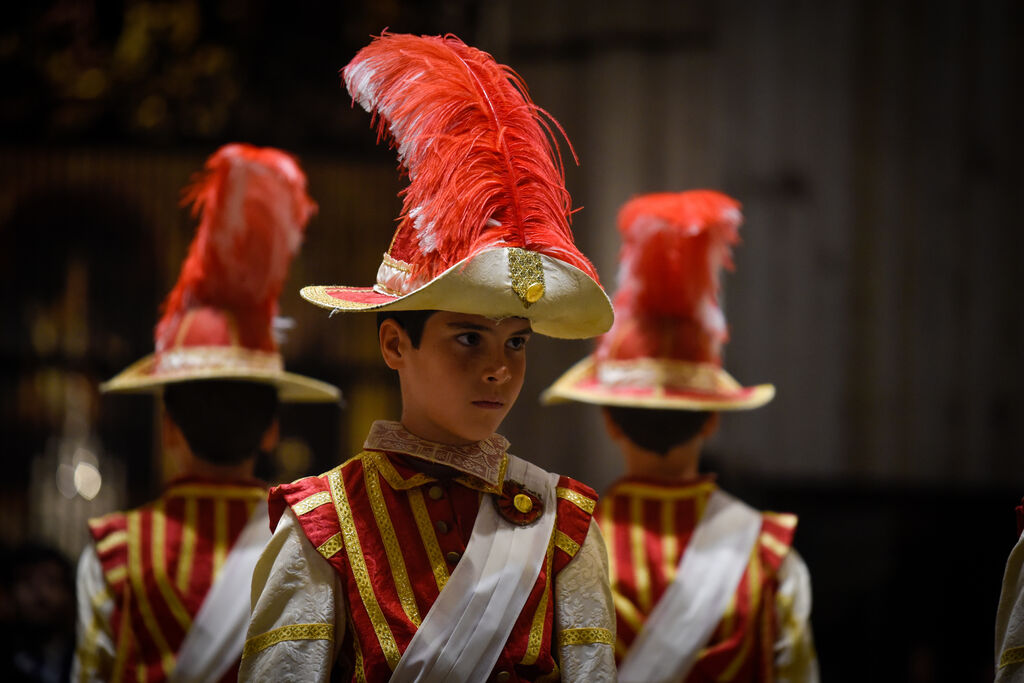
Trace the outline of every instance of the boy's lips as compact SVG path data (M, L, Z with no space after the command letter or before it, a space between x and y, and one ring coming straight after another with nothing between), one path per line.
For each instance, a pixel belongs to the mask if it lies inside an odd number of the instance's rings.
M492 400L477 400L472 402L475 406L488 409L498 409L503 407L504 403L500 401Z

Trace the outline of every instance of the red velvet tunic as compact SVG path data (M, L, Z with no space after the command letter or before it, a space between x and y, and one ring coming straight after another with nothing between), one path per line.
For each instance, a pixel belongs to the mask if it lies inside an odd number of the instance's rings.
M494 493L499 505L509 493L478 478L437 467L398 453L366 451L329 472L272 489L270 499L271 523L275 526L286 506L291 506L309 540L341 576L348 612L343 654L354 664L351 680L387 680L429 609L433 604L467 546L483 494ZM585 540L597 497L593 490L565 476L558 481L556 523L543 568L494 669L507 674L500 680L540 680L559 675L553 651L554 582Z
M176 654L211 585L218 575L225 558L251 516L255 505L267 495L264 486L255 482L227 483L193 480L180 480L171 484L159 499L134 510L114 513L90 521L90 529L107 584L115 603L111 626L117 657L110 680L129 681L163 681L174 666ZM225 675L224 680L236 680L237 664Z
M617 617L616 660L621 662L653 608L675 576L677 567L710 496L716 487L712 478L704 478L685 484L669 485L636 479L619 480L603 498L595 515L607 543L610 557L610 576ZM763 513L761 536L727 611L686 679L688 683L711 681L774 681L774 647L777 635L775 597L778 586L776 574L790 548L797 521L795 515Z

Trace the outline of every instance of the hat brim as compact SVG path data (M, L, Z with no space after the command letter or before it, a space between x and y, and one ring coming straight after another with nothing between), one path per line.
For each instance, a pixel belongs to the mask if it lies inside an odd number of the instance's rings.
M544 277L544 294L534 303L526 303L513 289L509 273L507 246L485 250L456 264L421 287L405 295L388 295L370 287L324 286L306 286L301 291L301 297L318 306L338 311L439 310L480 315L493 318L523 317L529 319L534 331L550 337L572 339L587 338L602 334L610 328L613 320L611 303L600 285L580 269L557 259L539 253Z
M574 401L598 405L660 409L699 411L734 411L755 409L769 403L775 395L775 388L771 383L741 388L737 391L722 393L662 386L609 386L599 382L593 356L588 356L569 369L541 394L541 402L546 405ZM724 370L718 369L722 373L727 375Z
M159 393L166 385L190 381L213 380L238 380L271 385L277 388L279 401L286 403L315 402L339 402L341 394L338 388L325 382L294 373L261 369L231 368L193 368L176 372L157 372L156 367L156 357L152 354L137 361L108 381L100 384L100 390L105 393Z

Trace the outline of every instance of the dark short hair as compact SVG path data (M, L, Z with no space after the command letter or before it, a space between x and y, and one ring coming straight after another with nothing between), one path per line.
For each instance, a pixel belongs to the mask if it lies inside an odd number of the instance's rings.
M231 465L238 464L256 455L262 438L277 414L278 402L277 390L273 385L237 380L198 380L171 384L164 388L163 400L168 414L180 429L194 455L202 460L219 465Z
M693 411L610 406L604 407L612 420L635 445L663 456L672 448L686 443L697 436L711 415L709 411Z
M419 348L426 322L438 310L386 310L377 313L377 322L378 330L385 320L394 320L408 335L413 348Z

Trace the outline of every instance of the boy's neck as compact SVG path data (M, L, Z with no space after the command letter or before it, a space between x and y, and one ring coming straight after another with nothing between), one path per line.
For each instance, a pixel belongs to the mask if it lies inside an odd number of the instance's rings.
M703 444L703 439L695 438L685 444L674 447L665 454L659 454L642 448L630 442L620 444L626 465L626 475L630 477L677 482L692 480L699 476L699 459Z

